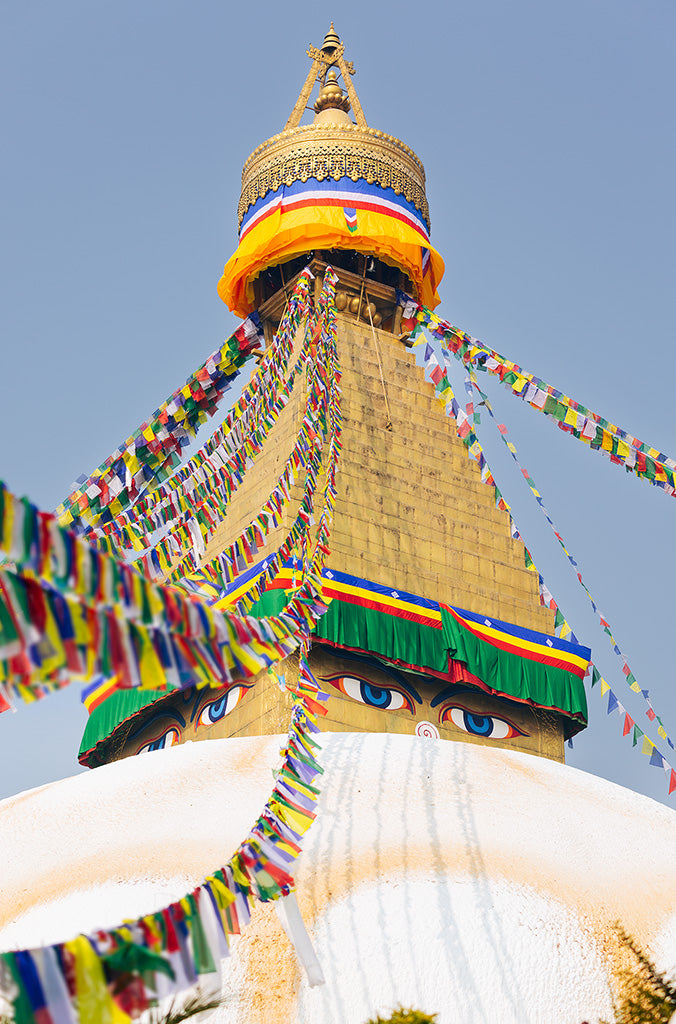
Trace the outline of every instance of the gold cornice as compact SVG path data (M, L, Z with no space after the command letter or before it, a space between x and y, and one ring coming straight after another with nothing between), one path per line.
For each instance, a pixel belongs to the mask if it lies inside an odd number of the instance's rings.
M321 180L348 176L354 181L361 179L386 187L392 187L397 195L401 194L420 211L429 229L429 209L425 192L425 173L422 163L413 151L397 138L375 129L353 125L312 124L288 129L268 139L249 156L242 171L242 188L238 211L239 226L250 205L271 191L277 191L279 187L314 178Z
M286 142L291 146L295 140L299 140L304 136L311 136L332 130L336 130L334 126L309 124L287 129L269 138L258 146L247 159L243 167L243 179L248 169L257 156L280 142ZM340 125L340 133L347 138L351 136L367 137L371 139L379 139L391 144L394 148L403 152L417 167L423 184L425 180L425 174L423 164L412 149L399 139L379 130L368 127L360 127L356 125L349 127Z

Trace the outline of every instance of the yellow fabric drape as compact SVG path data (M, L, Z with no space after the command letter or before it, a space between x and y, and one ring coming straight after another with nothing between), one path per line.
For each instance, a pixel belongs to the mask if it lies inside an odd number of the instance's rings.
M254 309L253 281L264 269L313 249L349 249L376 256L385 262L404 269L416 287L421 303L433 309L439 302L437 287L444 273L444 260L415 229L396 217L370 210L357 209L357 229L353 234L349 231L342 207L318 205L282 212L278 208L249 230L226 265L218 286L218 293L231 310L243 318ZM429 271L423 276L422 261L423 247L430 251Z

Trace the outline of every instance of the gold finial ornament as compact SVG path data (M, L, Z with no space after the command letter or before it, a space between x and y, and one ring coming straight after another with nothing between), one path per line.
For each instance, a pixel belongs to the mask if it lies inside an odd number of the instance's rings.
M238 215L241 234L238 249L226 266L218 291L230 308L245 316L254 306L254 281L262 272L311 249L345 249L373 255L403 273L426 304L433 306L439 301L435 286L443 274L443 261L430 244L424 167L414 152L400 140L368 125L353 83L354 67L344 56L345 48L332 23L320 49L311 45L306 52L312 63L296 104L283 130L258 146L244 164ZM301 123L310 109L315 115L311 123Z
M239 227L249 207L271 191L313 178L338 180L345 175L356 181L362 178L402 195L418 209L429 230L429 209L425 191L425 175L423 165L414 152L397 138L369 127L351 79L355 72L352 62L344 60L344 47L332 23L320 50L311 45L306 52L313 61L302 90L283 131L262 143L246 160L242 174L242 188L238 211ZM301 120L317 82L322 83L314 106L315 116L311 125L300 125ZM346 95L338 81L337 70L341 73ZM354 114L356 124L349 118L350 109Z
M340 45L340 39L335 31L333 22L332 20L330 28L325 37L321 48L323 51L331 53Z
M337 109L349 113L351 106L348 97L344 95L341 87L337 80L337 76L335 70L331 69L328 73L325 84L320 91L319 95L314 105L314 110L318 114L324 110L331 109Z

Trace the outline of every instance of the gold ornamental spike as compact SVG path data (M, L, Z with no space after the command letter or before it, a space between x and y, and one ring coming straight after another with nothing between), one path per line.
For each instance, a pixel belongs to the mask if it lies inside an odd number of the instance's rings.
M335 70L332 68L328 72L325 82L314 105L314 109L317 114L325 110L332 109L341 110L347 114L350 109L350 103L348 98L344 96L341 88L338 82Z
M310 45L306 52L312 63L301 92L290 116L285 125L284 131L298 127L306 108L315 83L319 80L323 87L329 68L336 67L340 70L357 125L362 128L368 127L360 102L351 80L355 72L353 64L344 60L344 46L334 29L333 21L320 49Z

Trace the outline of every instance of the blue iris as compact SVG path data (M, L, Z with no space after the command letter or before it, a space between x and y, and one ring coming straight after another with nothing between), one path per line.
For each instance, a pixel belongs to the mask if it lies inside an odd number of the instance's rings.
M464 711L464 722L468 732L476 735L485 736L490 736L493 730L493 723L492 716L484 716L474 714L468 711Z
M369 683L361 682L360 689L362 698L365 703L378 708L386 708L392 703L392 694L390 689L384 688L379 688Z
M213 724L220 720L226 714L228 699L228 693L219 700L209 705L204 709L209 720Z

